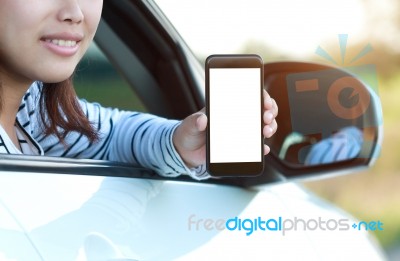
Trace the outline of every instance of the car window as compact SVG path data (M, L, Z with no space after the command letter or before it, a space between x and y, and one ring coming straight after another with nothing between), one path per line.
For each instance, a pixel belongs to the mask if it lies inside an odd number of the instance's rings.
M135 92L113 66L107 58L94 42L77 67L74 77L74 86L79 98L85 99L90 102L96 102L101 104L102 106L134 111L147 111L147 110Z

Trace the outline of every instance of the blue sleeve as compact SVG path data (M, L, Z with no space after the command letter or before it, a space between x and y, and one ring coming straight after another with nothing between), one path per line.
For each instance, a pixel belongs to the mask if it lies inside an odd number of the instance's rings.
M326 164L345 160L355 158L360 154L363 143L363 136L362 132L358 128L353 126L349 126L342 129L337 133L328 138L324 139L313 145L310 151L305 160L305 164L308 165Z
M161 175L165 176L174 177L184 173L188 174L196 179L201 179L209 177L203 165L195 169L190 169L185 165L174 147L172 140L173 133L180 122L175 120L170 120L145 113L122 111L115 109L105 108L96 103L91 103L81 100L80 103L83 110L94 127L98 130L100 138L98 142L94 143L90 143L86 137L79 133L75 132L70 133L66 138L67 146L62 145L56 137L52 136L38 140L44 151L45 155L75 158L97 159L121 162L130 163L152 169Z

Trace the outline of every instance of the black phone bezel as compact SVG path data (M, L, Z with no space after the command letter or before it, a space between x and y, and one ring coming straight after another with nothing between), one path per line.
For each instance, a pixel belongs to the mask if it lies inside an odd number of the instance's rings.
M211 176L220 177L238 177L242 176L247 177L260 175L264 169L264 139L262 131L262 128L260 130L260 144L261 162L239 162L217 163L210 163L210 120L212 116L210 113L210 101L209 97L210 93L210 85L209 70L213 68L260 68L260 107L261 115L260 119L262 127L264 126L263 121L263 61L261 57L255 54L238 54L230 55L224 54L222 55L212 55L207 58L205 64L206 100L206 114L208 118L206 145L206 165L207 171Z

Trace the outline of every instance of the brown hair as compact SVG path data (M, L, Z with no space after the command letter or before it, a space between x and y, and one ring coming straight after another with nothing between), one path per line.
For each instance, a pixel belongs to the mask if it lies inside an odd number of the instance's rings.
M54 135L65 145L65 138L70 132L75 131L80 133L87 137L91 143L98 140L98 134L81 108L75 91L73 86L72 75L70 78L62 82L56 83L43 83L43 87L40 99L40 111L41 119L45 127L45 136Z

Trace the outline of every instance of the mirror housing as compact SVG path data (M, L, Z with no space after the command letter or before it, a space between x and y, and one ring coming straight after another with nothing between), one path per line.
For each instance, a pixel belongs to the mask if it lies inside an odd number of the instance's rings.
M328 175L336 175L356 169L370 166L376 159L379 154L382 138L382 111L377 92L357 75L343 69L320 64L295 62L276 62L264 64L264 87L277 102L279 109L279 114L276 119L278 123L278 130L274 136L266 140L266 144L270 146L271 152L266 158L266 163L271 165L286 178L319 178Z

